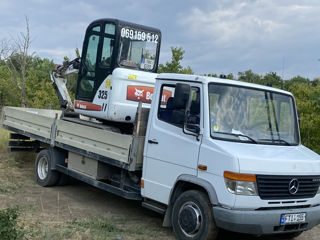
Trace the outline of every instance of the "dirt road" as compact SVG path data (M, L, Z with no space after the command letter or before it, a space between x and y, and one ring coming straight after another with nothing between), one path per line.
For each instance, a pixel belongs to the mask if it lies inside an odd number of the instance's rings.
M174 239L174 234L172 230L161 227L162 221L162 216L141 207L139 202L126 200L77 181L72 181L71 185L46 188L38 186L33 179L33 163L32 156L26 157L23 155L14 155L6 153L1 153L0 158L0 208L12 207L17 205L21 207L20 223L27 231L27 239L115 239L119 240L126 239ZM219 235L219 239L278 239L277 237L267 238L261 238L236 234L224 231ZM320 227L317 227L312 230L304 233L296 239L303 240L318 240L320 235Z

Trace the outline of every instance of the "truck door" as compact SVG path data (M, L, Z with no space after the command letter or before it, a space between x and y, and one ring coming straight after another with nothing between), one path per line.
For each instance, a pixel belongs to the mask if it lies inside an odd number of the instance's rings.
M150 111L146 141L145 155L143 172L144 188L142 191L142 195L148 198L156 200L166 204L169 198L170 192L177 178L182 174L197 175L197 165L200 142L195 136L189 135L183 132L184 113L187 103L180 100L176 93L176 82L170 81L164 81L163 84L157 86L153 100L158 103L153 103ZM201 116L200 111L202 104L200 101L202 92L201 88L201 84L190 83L192 95L192 112L195 116L195 121L201 124Z
M115 25L112 23L106 23L102 25L101 23L97 23L92 26L89 26L86 35L83 47L83 53L81 61L80 69L78 76L78 82L76 99L91 102L104 79L110 74L111 74L114 67L115 61L113 56L114 51L115 35Z

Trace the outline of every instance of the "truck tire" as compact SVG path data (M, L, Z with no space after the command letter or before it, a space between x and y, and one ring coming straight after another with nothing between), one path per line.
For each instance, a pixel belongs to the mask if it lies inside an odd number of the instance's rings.
M45 187L52 186L56 184L60 177L60 173L51 169L52 159L51 155L49 150L43 150L38 153L38 154L36 158L34 172L36 182L41 186Z
M218 229L214 222L212 209L210 203L206 194L201 191L195 190L190 190L181 194L178 199L174 202L172 214L172 221L173 229L178 239L189 240L195 240L216 239L218 234Z

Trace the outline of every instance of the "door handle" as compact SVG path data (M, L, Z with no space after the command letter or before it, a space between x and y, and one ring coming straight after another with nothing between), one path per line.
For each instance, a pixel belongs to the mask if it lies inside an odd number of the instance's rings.
M148 143L153 144L158 144L158 141L156 139L152 139L150 140L149 138Z

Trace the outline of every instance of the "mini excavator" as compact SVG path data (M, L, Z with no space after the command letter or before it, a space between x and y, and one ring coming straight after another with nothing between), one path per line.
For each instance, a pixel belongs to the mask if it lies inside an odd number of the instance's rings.
M84 39L81 58L77 58L71 61L66 61L51 72L51 80L58 96L63 113L75 113L105 122L112 122L132 124L135 120L138 104L140 101L143 108L149 108L153 93L159 57L161 38L161 33L159 29L149 27L115 19L100 19L93 22L88 26ZM72 74L77 74L77 85L75 97L75 102L72 101L66 86L67 76Z

